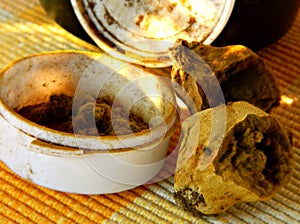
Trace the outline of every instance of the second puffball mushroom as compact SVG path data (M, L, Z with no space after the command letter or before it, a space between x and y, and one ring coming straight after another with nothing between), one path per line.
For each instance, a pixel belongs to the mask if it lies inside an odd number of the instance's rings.
M270 199L288 182L293 166L292 147L289 135L285 132L277 121L268 114L246 102L236 102L226 106L222 105L217 107L199 112L185 120L182 127L183 133L174 177L175 199L180 206L189 211L209 215L222 213L237 203L258 201ZM220 139L220 134L213 131L222 129L223 125L223 134ZM225 118L215 117L221 115L220 111L225 112ZM214 128L213 125L220 125Z

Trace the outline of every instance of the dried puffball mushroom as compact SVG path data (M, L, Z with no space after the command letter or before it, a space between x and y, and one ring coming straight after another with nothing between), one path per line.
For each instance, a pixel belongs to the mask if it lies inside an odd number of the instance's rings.
M173 81L183 87L184 91L177 91L177 94L185 101L192 113L212 107L209 103L214 101L213 87L211 91L203 90L205 86L210 86L210 79L206 78L212 76L217 79L222 90L226 102L246 101L263 110L268 112L275 106L279 106L280 96L280 92L273 77L265 65L263 59L247 47L239 45L220 47L215 47L204 45L198 42L189 42L182 40L178 40L176 44L170 50L170 57L172 58L173 64L171 75ZM188 102L187 98L182 92L187 93L192 102L195 106L195 109L191 109L191 102Z
M182 127L183 132L180 145L179 152L174 179L174 197L177 203L186 210L190 211L197 214L204 214L209 215L222 213L237 203L260 201L269 199L281 189L288 181L292 171L293 166L291 138L282 128L278 122L264 111L244 101L242 101L205 110L197 113L185 120ZM220 133L215 133L223 127L223 134L220 139ZM224 118L219 117L222 113L225 114Z

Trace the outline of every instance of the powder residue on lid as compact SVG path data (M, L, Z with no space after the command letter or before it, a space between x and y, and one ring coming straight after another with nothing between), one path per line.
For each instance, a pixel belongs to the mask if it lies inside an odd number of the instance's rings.
M143 42L149 40L161 40L172 43L179 39L203 41L213 30L222 14L226 0L214 0L210 1L204 0L139 0L132 1L124 0L105 0L101 1L89 0L84 0L89 16L95 25L104 35L107 39L117 45L121 44L126 46L144 51L150 51L149 46L136 44L138 42ZM169 46L165 45L166 49L160 49L165 52Z

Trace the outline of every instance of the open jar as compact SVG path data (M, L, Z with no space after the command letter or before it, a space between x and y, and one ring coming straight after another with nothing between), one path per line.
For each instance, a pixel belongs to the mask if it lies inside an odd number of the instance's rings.
M105 54L73 51L58 51L29 56L14 62L0 72L0 125L5 131L0 131L0 159L13 171L20 176L42 186L61 191L86 194L114 193L136 187L149 181L159 172L164 163L169 145L170 138L178 124L178 116L174 93L168 81L147 72L140 68L117 60ZM72 115L74 114L74 105L83 99L79 97L82 91L90 96L109 96L115 101L121 102L127 112L131 111L149 125L150 127L136 133L98 136L84 135L78 132L82 127L74 126L73 133L64 132L38 124L16 112L21 108L47 103L52 95L59 95L74 96L73 100ZM95 119L89 117L91 128L95 127ZM112 106L112 119L114 114Z

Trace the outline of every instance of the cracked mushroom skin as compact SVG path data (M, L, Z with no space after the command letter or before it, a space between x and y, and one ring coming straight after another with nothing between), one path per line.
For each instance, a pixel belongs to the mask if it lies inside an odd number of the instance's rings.
M226 103L241 101L246 101L259 108L267 112L279 105L281 94L274 78L265 64L262 58L250 49L241 45L237 45L222 47L214 47L205 45L198 42L189 42L182 40L178 40L174 47L170 48L170 54L173 64L171 73L171 77L173 81L183 87L189 97L195 105L195 109L188 108L194 113L212 107L208 102L214 102L213 95L209 92L204 93L203 89L207 81L206 76L214 76L218 81L223 92ZM177 93L189 107L190 103L184 95L177 91Z
M274 196L289 180L293 166L293 161L291 139L288 133L284 131L278 122L272 117L263 111L246 102L236 102L225 106L223 105L197 113L184 121L182 129L183 133L181 137L181 140L174 178L174 196L176 203L186 210L196 214L212 215L221 213L238 203L260 201L267 200ZM210 146L209 139L214 142L214 137L210 138L213 134L211 124L212 113L222 108L226 108L226 125L219 146L213 144Z

